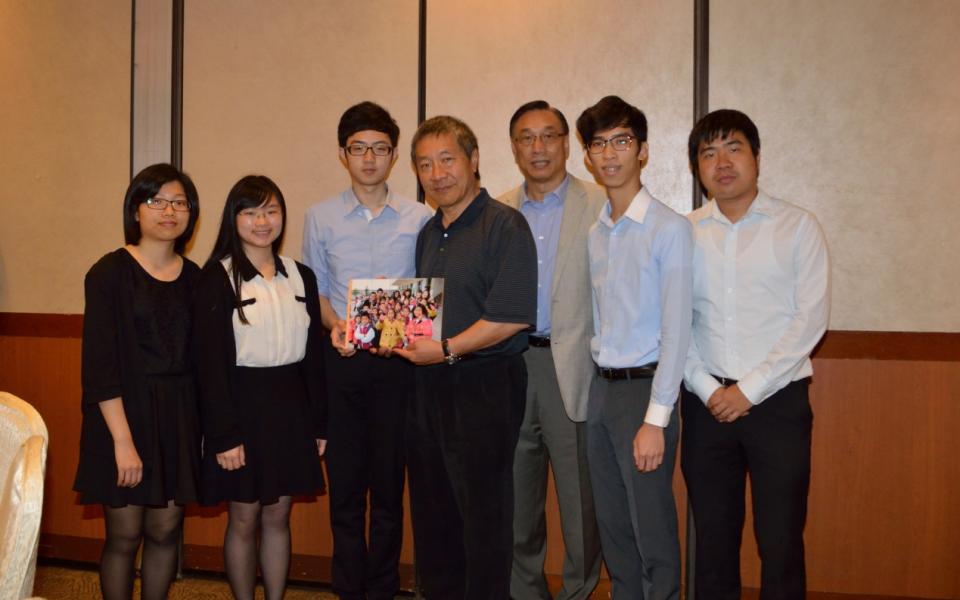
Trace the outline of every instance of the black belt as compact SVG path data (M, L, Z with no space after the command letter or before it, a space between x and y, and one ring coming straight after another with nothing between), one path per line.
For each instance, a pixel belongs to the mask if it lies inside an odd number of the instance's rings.
M652 362L641 366L628 368L605 368L595 364L595 371L597 375L605 379L612 380L648 379L654 377L659 362Z
M715 378L721 385L725 387L734 385L738 383L738 380L734 379L711 374L711 376Z
M545 337L530 335L528 337L528 342L529 346L542 348L545 347L550 347L551 343L551 340L549 336Z

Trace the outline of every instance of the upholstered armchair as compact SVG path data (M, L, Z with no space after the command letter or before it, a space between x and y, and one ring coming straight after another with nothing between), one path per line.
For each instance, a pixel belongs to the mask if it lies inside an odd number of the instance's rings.
M48 440L48 432L40 415L30 404L6 392L0 392L0 599L18 599L31 597L35 573L43 499L44 477Z

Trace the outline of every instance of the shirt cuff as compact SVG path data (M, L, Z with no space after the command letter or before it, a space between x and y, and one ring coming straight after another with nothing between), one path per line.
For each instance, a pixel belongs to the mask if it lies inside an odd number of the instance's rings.
M216 436L211 436L205 439L205 449L215 454L225 452L234 448L242 444L242 434L238 431L232 431Z
M648 404L648 408L643 422L663 428L665 428L669 423L673 409L673 405L663 405L657 404L652 401Z
M763 401L766 397L765 390L767 385L762 376L755 371L750 373L745 377L737 382L737 386L743 394L753 405L757 405Z
M704 371L695 374L688 383L688 389L698 396L702 403L706 405L714 392L722 386L714 377Z

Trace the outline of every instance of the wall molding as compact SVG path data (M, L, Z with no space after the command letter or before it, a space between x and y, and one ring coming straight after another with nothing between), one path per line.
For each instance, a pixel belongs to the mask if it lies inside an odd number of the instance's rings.
M848 359L855 360L943 361L947 362L960 361L960 332L905 332L881 331L829 330L814 351L813 358L824 360ZM0 312L0 336L55 338L78 338L82 337L83 314L13 313Z
M83 314L19 313L0 312L0 336L54 338L82 338Z
M828 360L833 359L872 360L953 362L960 361L960 333L952 332L905 332L883 331L829 330L812 354L814 359Z

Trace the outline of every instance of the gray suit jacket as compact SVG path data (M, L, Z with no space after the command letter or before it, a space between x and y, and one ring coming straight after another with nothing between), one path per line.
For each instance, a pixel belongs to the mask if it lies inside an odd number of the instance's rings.
M593 369L590 341L594 333L592 318L592 292L587 245L588 231L596 220L606 199L603 189L571 175L564 204L555 268L551 292L551 348L563 403L571 420L581 422L586 420L589 388ZM518 187L500 196L498 200L518 210L523 197L522 187Z

